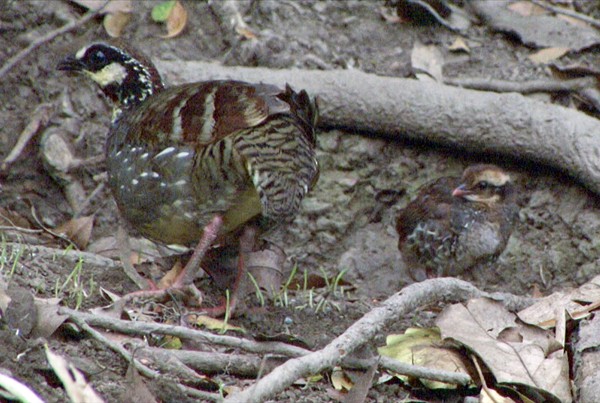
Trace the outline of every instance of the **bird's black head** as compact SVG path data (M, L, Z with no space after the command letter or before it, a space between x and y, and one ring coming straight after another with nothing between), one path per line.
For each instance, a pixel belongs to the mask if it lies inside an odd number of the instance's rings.
M107 97L115 104L115 119L120 114L121 110L131 108L138 105L151 95L163 88L162 80L153 64L143 55L135 51L105 43L99 42L84 47L72 56L68 56L58 64L57 70L72 71L82 73L91 78L102 90Z

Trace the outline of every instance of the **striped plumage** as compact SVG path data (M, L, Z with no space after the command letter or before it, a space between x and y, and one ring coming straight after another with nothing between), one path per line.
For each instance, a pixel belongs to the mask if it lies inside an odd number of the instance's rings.
M191 295L195 297L193 282L200 265L214 278L218 286L231 289L231 302L208 310L217 315L234 311L236 295L245 268L244 257L256 247L256 237L280 223L291 220L299 211L302 199L315 184L320 173L315 152L315 126L318 115L317 107L305 91L295 92L287 85L284 90L269 84L253 84L231 80L199 82L165 88L155 67L142 55L126 47L95 42L59 63L58 69L83 73L94 81L113 104L113 119L106 145L106 163L108 182L123 217L145 237L170 246L195 247L193 255L170 288L191 290ZM238 262L235 268L227 263L232 252L238 254ZM138 296L160 295L160 290L136 292ZM211 244L222 248L208 250Z
M158 73L152 64L132 50L105 43L93 43L59 64L58 69L82 72L96 82L104 93L114 104L113 123L109 132L106 149L109 183L122 215L143 235L160 243L192 246L200 239L205 225L217 214L224 219L218 242L227 244L246 224L253 223L263 230L291 219L298 213L302 199L317 181L319 171L315 155L315 126L318 113L316 106L304 91L297 93L287 86L284 90L269 84L253 84L231 80L199 82L165 88Z

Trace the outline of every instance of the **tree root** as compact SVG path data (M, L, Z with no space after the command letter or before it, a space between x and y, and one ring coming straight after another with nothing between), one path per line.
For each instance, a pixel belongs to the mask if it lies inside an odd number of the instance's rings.
M352 368L367 369L375 364L390 371L423 378L464 384L469 381L464 375L403 364L384 357L377 361L356 359L351 355L355 350L369 342L382 331L383 327L422 306L438 302L462 301L477 297L486 297L502 301L508 309L518 310L531 303L534 299L499 293L485 293L467 282L451 278L442 278L409 285L369 312L323 349L314 352L295 346L279 342L261 342L225 335L220 335L180 326L122 320L61 308L58 313L67 315L95 339L117 352L128 360L133 359L126 350L93 330L92 326L131 335L142 335L155 334L175 336L195 343L216 345L243 351L232 354L213 352L157 350L146 346L138 346L139 353L147 358L158 357L154 362L168 362L176 367L168 370L183 374L191 373L190 367L207 374L220 370L236 375L260 377L262 372L270 372L250 387L225 399L231 402L259 402L272 398L299 379L341 365ZM137 361L133 364L143 375L153 378L158 374ZM166 360L163 354L172 354L173 360Z
M378 76L353 70L312 71L298 70L275 70L263 68L226 67L218 64L192 61L159 61L158 67L172 82L177 83L215 79L236 79L253 82L265 82L284 86L287 82L295 89L306 89L311 95L320 97L321 128L337 128L400 139L410 139L435 143L472 152L491 154L497 157L510 157L553 167L567 173L594 192L600 195L600 121L575 110L530 99L515 93L502 94L464 89L413 80Z

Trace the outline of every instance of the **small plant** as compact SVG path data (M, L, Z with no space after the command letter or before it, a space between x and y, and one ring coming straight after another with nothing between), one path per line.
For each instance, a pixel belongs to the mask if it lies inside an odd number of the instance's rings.
M226 333L227 329L227 325L231 315L230 297L231 299L230 290L226 288L225 292L226 302L225 311L225 315L223 319L223 327L220 333L222 334Z
M289 294L291 291L300 303L294 305L294 309L301 310L308 308L313 310L317 313L326 309L329 305L333 305L336 309L341 310L341 307L329 298L332 296L344 298L345 294L344 286L340 285L344 276L347 272L346 268L333 277L328 276L324 268L318 268L326 285L322 288L316 289L310 286L310 277L307 270L302 270L302 281L294 283L294 279L298 273L298 267L295 266L286 281L278 292L273 293L274 305L282 307L290 307L291 301ZM295 283L295 287L291 286Z
M79 309L84 301L93 291L95 287L95 283L92 276L89 282L89 292L84 286L82 278L84 258L80 256L75 266L69 275L61 285L57 282L55 289L55 296L58 297L64 293L67 292L70 297L74 298L75 308L73 309Z
M261 307L265 307L265 298L261 288L260 287L258 283L254 277L251 273L247 273L247 274L255 288L255 292L256 296L259 301Z
M2 239L0 255L0 271L4 271L5 267L11 266L8 275L9 278L12 277L15 272L20 260L23 255L25 249L24 245L21 244L13 246L10 249L4 236L2 236Z

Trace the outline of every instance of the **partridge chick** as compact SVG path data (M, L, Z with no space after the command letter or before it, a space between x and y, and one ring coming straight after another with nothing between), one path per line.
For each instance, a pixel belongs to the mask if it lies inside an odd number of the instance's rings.
M269 84L254 84L229 80L198 82L165 88L160 76L153 64L145 57L134 50L101 42L88 45L59 63L57 69L81 73L92 79L114 106L113 117L106 144L106 165L109 184L122 216L145 237L162 244L194 247L197 243L194 268L187 265L174 287L188 285L193 279L204 254L211 245L228 245L239 242L241 251L251 251L257 236L277 224L290 221L299 211L301 201L317 181L319 169L315 154L317 107L305 91L295 92L288 85L284 90ZM244 267L241 257L236 280L229 288L235 290ZM204 267L216 279L223 274Z
M396 220L396 228L399 235L399 248L412 278L417 281L436 276L454 276L459 275L480 262L497 257L505 248L518 213L518 208L515 202L515 192L510 176L497 166L491 165L473 165L466 169L461 178L451 177L441 178L423 187L414 200L398 213Z

